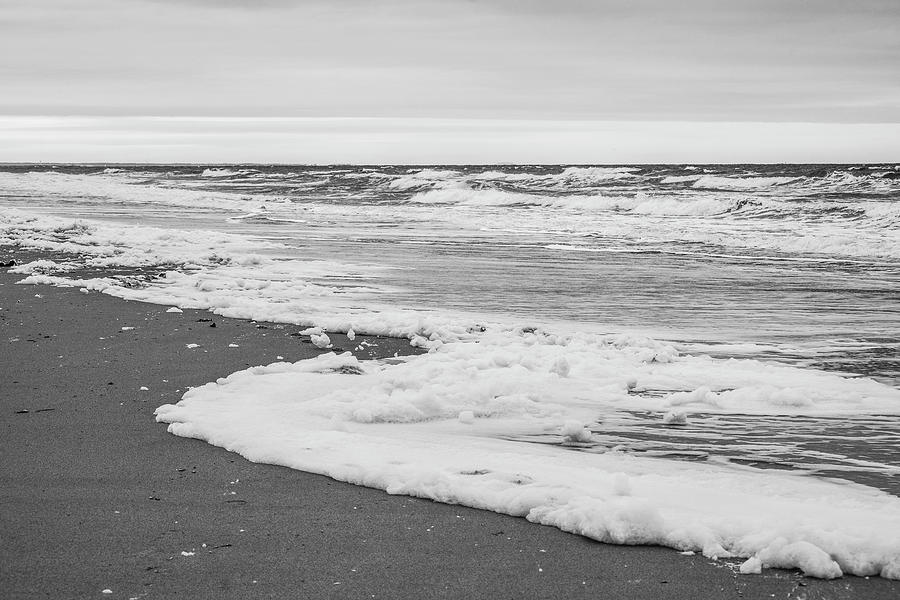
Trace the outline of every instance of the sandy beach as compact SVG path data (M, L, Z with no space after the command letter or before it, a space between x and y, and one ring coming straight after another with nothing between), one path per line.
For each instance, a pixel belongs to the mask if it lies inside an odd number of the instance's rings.
M2 409L0 451L0 596L7 598L321 598L699 598L897 598L900 581L846 577L831 582L805 578L792 571L767 570L761 575L739 575L736 562L718 561L661 548L609 546L509 516L384 493L273 465L255 464L221 448L168 434L152 415L156 406L176 402L184 391L252 365L304 359L320 353L296 327L221 318L205 311L166 312L168 307L120 300L99 293L14 283L23 276L0 272L0 405ZM387 357L412 351L404 339L372 338L368 356ZM34 257L4 251L0 259L30 260ZM335 347L353 349L343 336L333 335Z

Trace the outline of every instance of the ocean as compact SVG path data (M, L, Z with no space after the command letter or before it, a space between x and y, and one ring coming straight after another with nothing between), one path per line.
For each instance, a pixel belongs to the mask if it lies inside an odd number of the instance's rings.
M366 166L0 165L0 241L68 256L16 267L27 283L65 285L185 308L204 308L228 316L296 324L327 346L329 332L403 336L429 353L390 361L361 361L344 354L255 368L190 391L179 404L160 407L158 416L174 432L231 448L253 460L282 464L373 487L519 515L608 542L660 544L713 557L745 557L744 570L787 564L822 578L851 573L900 578L900 505L896 449L900 440L900 165Z

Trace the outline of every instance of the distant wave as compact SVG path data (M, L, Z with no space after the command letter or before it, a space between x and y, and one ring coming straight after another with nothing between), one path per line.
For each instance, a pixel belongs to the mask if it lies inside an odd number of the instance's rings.
M437 183L451 180L460 175L460 171L450 170L422 169L408 174L397 177L388 183L389 188L397 190L406 190L432 186Z
M703 176L701 175L685 175L681 176L667 176L660 180L660 183L665 184L682 183L691 182L695 182Z
M728 177L712 175L702 175L694 183L692 187L696 188L728 190L748 190L768 188L785 184L800 180L803 177Z
M56 172L30 172L21 174L0 172L0 189L26 197L42 198L47 197L68 199L72 201L96 203L111 205L129 205L152 204L162 207L182 207L191 208L206 207L212 209L247 211L249 202L272 202L275 198L265 195L253 196L228 192L211 192L183 187L169 187L125 179L118 175L79 175Z
M563 181L573 181L581 183L599 183L613 180L630 179L638 176L634 173L641 170L639 168L633 167L568 167L559 175L553 177Z
M630 197L603 196L598 194L588 195L565 195L561 196L539 195L511 192L495 189L445 188L416 193L410 200L414 203L427 204L446 204L476 206L537 206L586 211L604 211L627 212L643 215L684 216L717 215L737 211L757 204L745 199L739 200L705 197L685 200L668 197L654 197L642 195Z
M623 180L633 180L639 176L635 172L641 170L636 167L568 167L559 173L508 172L496 169L474 173L464 173L458 170L444 169L427 169L411 170L404 175L395 176L387 183L387 187L394 190L405 190L452 187L474 182L483 183L495 183L533 184L542 186L584 187Z
M551 199L547 197L521 193L509 192L492 188L476 190L466 187L455 187L430 190L417 193L410 198L410 202L424 204L444 204L490 206L506 206L525 205L546 206Z
M665 189L669 186L689 187L697 190L761 192L772 194L783 188L793 194L812 196L822 194L831 195L857 192L876 193L889 192L900 187L900 172L886 166L853 169L847 168L823 168L811 171L798 169L771 171L748 171L742 168L729 172L723 169L714 170L683 167L680 172L669 167L566 167L560 170L544 167L493 168L477 171L464 168L414 168L401 173L370 172L339 175L342 179L368 179L381 189L418 192L441 189L496 187L500 189L528 194L544 192L560 192L592 194L599 188Z
M252 169L241 169L236 171L226 168L207 168L201 173L201 177L212 178L221 178L253 175L259 172Z
M260 212L254 212L242 215L230 217L226 220L233 221L241 221L251 223L292 223L303 224L309 222L302 219L294 219L283 217L274 216L262 211Z
M900 204L895 202L891 203L883 202L869 202L864 205L863 209L865 216L876 224L885 227L890 227L896 230L900 227ZM895 236L900 240L900 232Z

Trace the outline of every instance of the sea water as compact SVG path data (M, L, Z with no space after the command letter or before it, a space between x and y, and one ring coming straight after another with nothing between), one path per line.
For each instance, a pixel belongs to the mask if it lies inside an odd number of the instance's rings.
M381 488L509 512L608 541L663 544L719 556L755 556L772 567L788 563L824 577L849 572L897 576L900 550L881 541L885 531L900 524L895 448L900 436L900 171L895 165L439 166L425 167L167 166L58 166L6 166L0 169L0 241L79 254L82 258L20 268L32 283L78 285L132 298L337 331L399 335L432 352L400 364L369 364L346 357L271 367L201 388L158 416L177 433L244 447L244 455ZM116 267L152 267L163 276L125 283L115 278ZM763 489L779 501L757 521L747 518ZM98 276L76 282L66 276L67 268L88 265ZM245 417L241 427L217 418L225 406ZM850 503L847 514L827 514L836 497ZM795 520L810 513L822 518L798 529ZM862 513L877 510L883 517L870 524ZM850 489L825 477L866 484ZM809 509L812 495L831 500ZM720 503L724 512L703 520ZM670 499L677 488L685 506ZM336 447L352 451L335 459Z

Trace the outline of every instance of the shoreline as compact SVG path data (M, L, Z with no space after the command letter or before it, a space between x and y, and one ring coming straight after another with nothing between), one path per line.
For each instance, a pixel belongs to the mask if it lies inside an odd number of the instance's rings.
M0 589L5 597L217 597L492 597L573 597L692 598L701 595L729 598L818 596L890 598L900 593L900 582L847 576L831 582L805 578L794 572L768 569L761 575L737 575L737 562L713 561L663 548L610 546L510 516L384 493L277 466L251 463L237 455L199 441L172 436L152 417L155 407L177 401L188 386L197 386L253 365L304 359L323 352L291 335L302 328L224 318L200 309L167 314L167 306L139 303L69 288L14 284L25 276L0 271L0 338L7 348L0 359L0 401L2 405L0 543ZM376 338L379 355L413 352L405 339ZM342 336L332 335L335 345L350 348Z

